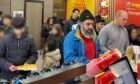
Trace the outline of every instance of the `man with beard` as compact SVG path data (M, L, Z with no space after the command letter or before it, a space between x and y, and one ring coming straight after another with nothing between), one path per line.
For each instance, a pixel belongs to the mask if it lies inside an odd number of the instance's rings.
M0 78L7 80L10 80L14 78L19 76L20 75L25 75L29 74L23 71L17 71L17 67L16 66L27 64L34 64L36 61L38 57L38 55L35 45L35 43L31 35L27 34L29 33L25 31L25 20L23 18L19 17L15 17L13 20L13 24L12 22L14 29L13 27L13 32L5 36L0 42L0 67L1 69Z
M90 62L92 60L98 57L99 53L99 41L96 35L96 32L94 30L94 22L95 24L94 16L86 9L81 13L80 17L80 21L79 26L78 24L76 30L71 31L66 37L64 41L64 46L63 44L64 50L64 63L66 64L78 62L78 63L82 63L86 64Z
M66 36L72 29L72 26L76 24L77 24L78 20L79 20L79 16L78 16L80 12L80 10L76 8L74 10L73 8L73 13L70 19L67 21L66 22L64 26L63 30Z

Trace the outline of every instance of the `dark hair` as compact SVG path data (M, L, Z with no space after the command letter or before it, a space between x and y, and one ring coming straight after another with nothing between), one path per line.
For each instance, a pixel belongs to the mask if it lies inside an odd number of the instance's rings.
M13 27L19 29L17 28L21 28L25 26L25 19L21 17L16 17L14 18L13 19L13 24L12 22Z
M74 13L76 11L80 12L81 11L77 8L74 8L72 12Z
M130 42L132 40L131 35L132 30L135 29L137 30L138 27L136 25L133 24L129 25L128 24L127 28L129 39Z
M53 20L53 17L49 17L45 23L47 26L52 18Z
M95 21L96 23L105 22L105 21L100 15L96 15L98 16L95 16Z
M57 47L56 43L54 39L50 39L46 41L46 46L48 47L48 51L54 51Z
M3 13L0 9L0 17L1 15L2 17Z

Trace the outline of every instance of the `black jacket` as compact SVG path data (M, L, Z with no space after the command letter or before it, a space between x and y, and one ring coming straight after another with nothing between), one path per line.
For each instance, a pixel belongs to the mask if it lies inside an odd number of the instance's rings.
M41 31L41 37L45 38L46 40L48 38L49 34L49 32L50 30L44 26Z
M0 73L1 78L10 80L11 79L14 77L18 76L19 75L19 71L18 73L16 72L11 72L9 71L9 67L12 65L19 66L17 65L22 65L26 63L30 64L34 64L36 61L38 57L37 49L36 49L34 40L33 39L30 34L25 33L21 39L16 39L15 35L12 33L8 35L3 38L0 42L0 61L1 75Z
M63 30L65 34L66 36L72 29L72 25L76 24L78 20L74 20L72 17L70 20L66 21L66 24L65 22Z

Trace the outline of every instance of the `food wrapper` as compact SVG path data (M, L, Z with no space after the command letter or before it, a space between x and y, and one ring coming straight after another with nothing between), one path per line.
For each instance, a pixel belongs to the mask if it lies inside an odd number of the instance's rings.
M90 76L95 77L95 75L99 74L101 72L106 68L116 61L122 56L121 52L117 49L115 49L110 51L109 51L104 54L98 58L93 60L88 64L87 65L86 70L86 74Z
M23 64L25 65L17 66L18 71L19 70L28 71L37 71L37 65L35 64Z
M96 77L95 84L111 84L116 78L111 71L110 69L109 71L101 73L101 74Z

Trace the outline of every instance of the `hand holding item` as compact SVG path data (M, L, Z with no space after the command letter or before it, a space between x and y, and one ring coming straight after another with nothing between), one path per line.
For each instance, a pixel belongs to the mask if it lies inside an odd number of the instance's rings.
M120 58L122 57L122 56L121 52L117 49L115 49L110 51L109 51L105 53L105 54L98 58L93 60L88 64L87 65L86 72L87 70L86 74L87 72L87 75L95 77L94 76L101 72L106 68L111 65L111 64L115 62Z
M23 64L25 65L17 66L17 70L30 71L30 70L33 71L37 71L37 67L36 64Z
M17 67L13 65L9 67L9 69L12 73L13 72L17 70Z

